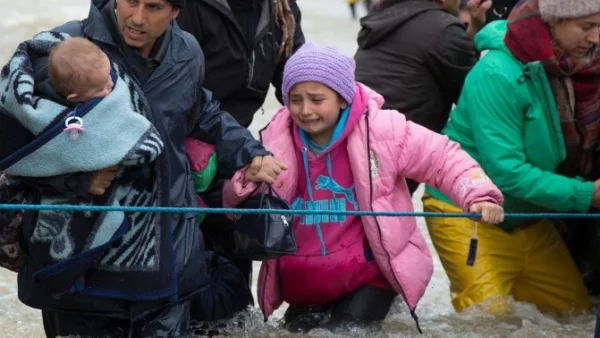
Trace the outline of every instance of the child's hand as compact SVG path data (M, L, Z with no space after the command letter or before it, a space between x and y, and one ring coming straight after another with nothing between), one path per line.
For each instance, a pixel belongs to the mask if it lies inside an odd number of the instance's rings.
M471 205L469 209L471 213L480 213L481 217L480 221L487 223L493 224L497 224L503 222L504 218L504 212L503 207L493 203L489 202L478 202Z
M245 173L245 180L256 183L265 183L270 184L274 183L277 178L282 171L288 169L287 165L279 161L272 156L258 156L253 158L252 162L246 170Z

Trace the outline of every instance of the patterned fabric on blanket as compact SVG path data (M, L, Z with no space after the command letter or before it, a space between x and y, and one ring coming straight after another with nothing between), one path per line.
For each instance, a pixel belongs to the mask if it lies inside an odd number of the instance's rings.
M20 229L24 214L23 210L0 210L0 266L15 272L18 272L26 259L20 243L22 233ZM25 196L27 192L19 180L0 173L0 203L7 204L22 204L27 203Z
M35 84L33 65L37 58L47 57L52 46L70 36L53 32L44 32L21 44L9 62L0 72L0 106L36 136L34 140L16 152L0 160L0 169L10 175L26 177L49 177L66 173L87 172L119 165L117 176L105 194L89 200L71 198L44 190L39 203L56 205L73 204L80 205L159 206L159 192L154 162L164 147L159 134L147 118L149 111L143 96L134 83L113 63L111 75L115 84L112 92L106 98L95 98L72 109L38 96L34 92ZM101 213L41 210L38 215L33 234L28 238L30 259L29 264L36 272L33 276L53 293L76 292L130 299L156 298L172 293L171 246L168 225L157 213L139 213L107 212ZM84 130L75 141L64 131L66 118L79 115L84 123ZM115 285L123 274L139 274L136 285Z

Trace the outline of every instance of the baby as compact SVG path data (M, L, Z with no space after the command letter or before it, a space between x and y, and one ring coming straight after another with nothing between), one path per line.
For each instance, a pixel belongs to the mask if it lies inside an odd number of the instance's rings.
M66 98L68 101L76 103L85 102L95 97L106 97L112 90L114 85L110 74L110 61L106 54L98 47L87 39L76 37L65 40L52 49L49 58L49 75L52 85L58 94Z

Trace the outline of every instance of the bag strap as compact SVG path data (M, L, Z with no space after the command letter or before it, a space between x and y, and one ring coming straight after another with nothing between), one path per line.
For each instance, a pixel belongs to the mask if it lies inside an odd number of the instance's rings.
M264 183L259 185L241 202L238 204L242 204L245 203L251 198L260 190L261 198L259 204L260 207L262 207L264 200L264 199L267 194L272 195L278 198L283 200L283 199L276 190L272 188L272 185Z

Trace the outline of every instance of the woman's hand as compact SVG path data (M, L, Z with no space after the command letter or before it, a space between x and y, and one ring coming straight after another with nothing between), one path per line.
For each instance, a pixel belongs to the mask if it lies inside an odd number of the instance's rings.
M483 222L493 224L498 224L504 221L504 211L503 207L493 203L489 202L478 202L472 204L468 210L472 213L480 213L481 217L480 221Z

